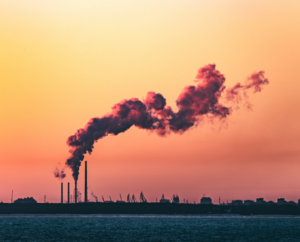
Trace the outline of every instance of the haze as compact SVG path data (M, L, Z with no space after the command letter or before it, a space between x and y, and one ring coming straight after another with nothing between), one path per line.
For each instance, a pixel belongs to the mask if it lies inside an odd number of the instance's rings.
M242 108L233 113L226 122L203 123L181 135L172 133L165 139L133 127L117 136L109 136L97 143L92 155L86 155L89 169L88 187L90 200L92 191L99 197L118 199L120 193L125 197L128 193L137 195L142 191L150 202L164 194L167 199L175 193L191 202L198 201L204 193L212 198L214 202L236 199L254 199L261 196L268 200L275 200L280 197L296 201L300 198L299 151L300 128L299 95L300 17L300 2L296 0L280 1L244 1L230 0L218 1L178 0L128 1L115 0L107 1L38 1L0 0L0 165L0 201L10 202L11 190L14 190L14 198L31 196L41 203L47 194L47 202L60 202L60 180L54 178L53 172L56 167L62 168L69 155L66 140L93 117L100 117L109 112L114 104L132 97L144 99L148 91L162 93L172 108L176 108L175 101L183 87L192 84L198 69L206 64L215 63L217 69L225 76L228 87L244 80L255 71L263 70L270 83L262 92L251 95L249 99L253 105L252 111ZM83 168L81 168L77 187L83 192L84 185ZM63 181L74 186L70 169L65 169L67 176Z

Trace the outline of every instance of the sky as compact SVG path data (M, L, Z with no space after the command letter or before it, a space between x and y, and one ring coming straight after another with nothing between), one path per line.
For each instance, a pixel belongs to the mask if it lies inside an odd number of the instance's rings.
M121 193L124 199L129 192L137 197L142 190L149 202L160 198L163 193L167 199L177 192L181 201L198 202L204 194L211 197L214 203L230 201L234 199L255 199L260 197L275 201L280 197L297 202L300 197L300 147L299 78L300 60L300 2L296 0L254 0L250 1L224 0L205 1L201 0L154 0L150 1L124 0L60 0L42 1L0 0L0 201L10 202L13 189L14 200L20 197L33 197L39 202L43 202L45 194L48 202L60 202L60 179L54 178L53 171L57 168L62 169L66 160L70 155L67 138L85 125L93 117L100 117L110 112L113 105L125 99L135 97L143 100L149 90L160 93L167 99L167 104L176 110L176 99L185 86L192 85L199 68L205 65L215 63L218 70L225 76L227 87L243 81L254 72L263 70L270 83L260 93L250 94L249 99L253 106L251 111L244 108L234 111L225 121L203 122L183 134L171 134L166 137L160 137L153 133L133 127L117 136L107 136L96 143L93 153L84 157L88 162L88 182L89 200L91 191L99 198L118 200ZM66 166L65 171L67 175L63 181L66 192L68 181L74 190L71 170ZM83 165L79 172L78 188L82 193L84 188Z

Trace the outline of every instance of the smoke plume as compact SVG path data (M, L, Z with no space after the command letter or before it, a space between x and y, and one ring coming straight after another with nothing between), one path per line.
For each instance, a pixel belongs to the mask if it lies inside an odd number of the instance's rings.
M57 167L54 172L53 172L55 177L60 179L64 179L66 177L66 173L65 175L64 170L62 170L60 171Z
M179 96L176 102L178 108L177 112L172 110L170 106L166 106L166 100L161 94L153 92L148 92L144 101L134 98L128 100L124 100L112 107L112 112L100 118L92 118L83 129L79 129L76 133L68 138L67 143L70 149L71 157L66 161L66 165L72 169L75 182L78 178L80 165L86 153L91 153L94 147L94 142L110 134L116 135L127 130L133 125L139 128L149 130L155 132L160 136L164 136L172 132L181 134L197 123L204 115L209 115L215 118L225 118L231 113L232 108L224 106L219 102L222 97L229 102L238 102L246 96L246 92L251 89L255 92L261 91L262 85L268 84L268 80L264 76L264 72L262 71L252 74L243 85L239 83L232 88L226 89L224 84L225 80L225 76L215 69L215 64L208 64L198 70L195 81L197 85L192 85L185 87Z

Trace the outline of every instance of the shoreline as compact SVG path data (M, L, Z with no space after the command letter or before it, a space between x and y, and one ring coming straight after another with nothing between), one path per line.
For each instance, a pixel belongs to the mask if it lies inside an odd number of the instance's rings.
M80 214L112 214L121 215L119 214L128 215L154 215L152 214L161 215L214 215L218 214L237 215L300 215L300 206L298 205L257 204L249 205L218 205L210 204L212 205L198 204L180 204L146 203L95 203L91 202L91 203L64 204L58 203L24 203L20 204L12 203L0 203L0 214Z

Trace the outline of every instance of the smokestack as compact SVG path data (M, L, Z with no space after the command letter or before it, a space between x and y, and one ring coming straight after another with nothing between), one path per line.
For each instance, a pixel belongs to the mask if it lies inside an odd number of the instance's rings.
M85 161L85 204L87 201L87 161Z
M63 183L61 183L61 203L63 203Z
M70 183L68 183L68 205L70 202Z
M75 180L75 203L77 203L77 180Z

